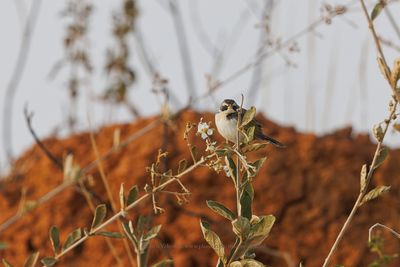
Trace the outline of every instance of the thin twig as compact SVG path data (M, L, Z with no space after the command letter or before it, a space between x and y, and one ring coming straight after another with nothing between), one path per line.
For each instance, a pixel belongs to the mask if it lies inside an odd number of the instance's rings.
M62 171L63 169L63 165L61 161L52 153L49 150L41 141L34 130L32 124L32 119L34 115L35 114L33 112L29 113L26 105L24 108L24 116L29 130L36 143L39 147L52 162Z
M375 228L379 227L383 228L387 230L391 233L397 238L400 239L400 233L397 232L391 228L385 225L378 223L376 223L371 227L369 229L368 242L371 242L372 240L372 232Z
M162 119L158 119L147 125L133 134L126 138L126 140L120 144L119 149L112 148L98 159L94 160L81 170L83 178L85 175L96 167L98 161L102 161L108 158L113 154L119 151L130 143L137 139L141 137L149 131L153 129L162 122ZM36 207L37 207L46 202L52 199L60 193L71 186L76 184L74 181L65 181L41 197L36 200ZM16 222L24 216L27 212L19 214L16 214L9 218L0 225L0 233Z
M91 230L88 235L86 235L77 241L72 245L63 251L54 258L58 260L75 248L87 240L91 236L95 235L98 232L118 219L126 214L126 212L137 206L138 204L147 199L150 195L160 192L164 188L170 184L177 181L181 177L189 173L208 160L212 156L208 156L202 158L184 171L175 176L157 187L153 188L152 192L146 193L124 209L118 212L111 217L107 220L97 227Z

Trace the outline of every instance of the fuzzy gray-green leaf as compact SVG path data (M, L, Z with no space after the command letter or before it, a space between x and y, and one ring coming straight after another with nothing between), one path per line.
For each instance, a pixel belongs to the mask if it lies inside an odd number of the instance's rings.
M226 165L228 168L229 173L232 179L236 179L236 166L233 160L230 156L226 155L228 156L225 156L225 161Z
M236 215L229 209L222 204L216 201L211 200L207 200L206 202L208 207L215 212L227 219L232 221L233 220L236 218Z
M106 206L105 204L101 204L97 206L95 212L92 224L91 229L92 230L99 226L104 220L106 216L107 210Z
M125 223L122 223L124 231L126 235L136 248L138 246L138 242L136 237L132 231L131 230L128 222L123 222Z
M256 169L254 170L252 175L255 176L257 175L267 158L265 157L264 157L260 159L255 161L256 162L251 163L251 165Z
M49 233L50 239L54 253L57 254L60 248L60 241L59 230L56 226L52 225L49 231Z
M218 256L219 258L224 260L224 257L225 253L223 244L219 237L216 233L209 229L209 225L207 222L200 220L200 224L203 235L208 244L212 247Z
M3 263L4 267L13 267L13 265L5 259L3 257L2 261L2 265Z
M254 195L254 191L251 182L248 181L244 183L242 192L240 196L241 211L241 215L249 220L252 218L252 204Z
M167 260L163 260L151 266L154 267L172 267L173 265L173 260L171 259L165 259Z
M64 251L70 247L72 245L78 240L81 238L82 234L80 227L69 234L62 248L62 251Z
M55 258L51 257L46 257L41 260L41 261L44 266L50 267L55 265L57 261Z
M161 225L156 225L158 226L155 226L148 231L143 237L144 240L148 241L156 237L158 234L161 228Z
M110 232L105 231L101 232L97 232L95 235L108 237L111 238L123 238L124 236L124 235L118 232Z
M233 221L232 220L233 231L237 236L243 240L246 240L250 232L250 222L248 218L240 216L241 217L239 217Z
M273 215L269 215L267 216L262 216L258 222L252 225L251 226L251 231L248 243L248 245L253 247L258 246L267 238L273 226L275 221L275 217Z
M34 252L36 253L31 254L26 261L24 265L24 267L34 267L36 264L39 256L39 252Z
M187 165L187 161L184 159L183 159L179 162L178 173L178 174L182 173L185 169L186 170Z
M246 132L247 138L248 138L247 143L251 142L252 140L253 142L255 130L255 126L252 126L248 128Z
M246 146L241 150L244 152L250 152L257 151L267 146L267 143L252 143L254 144L250 144Z
M364 196L362 202L361 200L360 206L369 201L378 197L384 193L390 190L390 186L378 186L370 191Z
M384 147L380 149L377 156L374 166L371 166L375 169L379 167L384 161L387 158L388 154L388 148Z
M377 18L383 9L384 8L384 4L379 1L374 7L371 13L371 19L372 21Z
M243 117L242 121L241 122L241 127L243 127L250 123L254 118L256 113L256 111L255 107L252 107L248 110L247 110Z
M360 175L360 190L362 191L364 190L366 186L367 170L367 166L365 163L362 167Z
M129 191L126 203L127 206L131 205L136 199L138 195L138 188L136 185L132 187Z
M240 261L241 266L244 267L262 267L266 266L262 263L253 259L244 259Z

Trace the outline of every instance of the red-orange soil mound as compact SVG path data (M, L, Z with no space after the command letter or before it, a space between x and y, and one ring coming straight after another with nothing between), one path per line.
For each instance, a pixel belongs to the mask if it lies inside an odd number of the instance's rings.
M285 149L268 148L257 152L258 156L267 155L267 160L255 182L255 200L254 213L260 215L273 214L278 218L270 236L257 251L257 258L269 266L288 266L291 261L296 267L301 260L308 267L321 266L340 228L351 209L359 190L359 175L361 166L371 160L375 146L366 135L353 136L349 128L321 137L310 134L297 133L294 129L281 127L261 117L267 133L287 145ZM206 168L199 168L181 179L191 193L188 204L178 205L174 196L168 195L159 198L158 203L167 212L153 217L153 224L159 223L163 224L158 240L152 241L151 264L162 258L173 257L176 266L215 266L216 257L203 239L199 225L199 217L206 217L210 222L211 228L221 236L226 244L232 244L231 226L228 221L211 212L206 205L206 200L212 199L223 203L234 210L235 204L234 189L229 179L222 174L218 175ZM19 267L32 251L40 251L42 257L51 255L51 246L48 236L49 229L53 224L60 228L63 241L70 231L78 227L90 227L92 214L84 198L77 188L69 187L16 222L0 233L0 241L6 242L10 247L0 252L0 258L5 258ZM161 124L112 155L103 162L113 195L117 202L120 184L125 182L125 188L138 184L142 194L144 185L150 181L145 168L155 161L159 148L163 147L169 153L166 167L176 169L180 160L185 158L190 162L190 155L183 137L186 122L198 122L202 115L206 121L213 121L213 115L186 111L168 129L168 139L163 138L165 127ZM384 184L393 186L388 194L361 207L334 257L334 263L343 264L347 267L356 266L367 266L375 257L367 249L368 228L376 222L383 223L395 229L400 230L400 152L395 150L390 152L388 159L378 170L373 180L373 186ZM23 188L27 189L27 200L36 200L63 182L63 175L38 147L34 146L16 161L17 170L12 178L0 183L0 224L17 212ZM93 237L63 258L58 266L118 266L103 237ZM83 167L95 159L88 133L82 133L63 139L49 138L43 142L58 158L64 158L69 153L73 153L75 160ZM151 118L137 121L133 124L116 125L103 128L96 133L96 142L102 155L112 147L114 130L120 128L122 140L156 120ZM107 199L97 168L92 171L95 183L89 186L96 196L94 200L96 205ZM147 202L131 211L129 216L134 219L139 214L151 214L151 203ZM399 242L389 235L384 235L386 242L386 252L398 252L400 247ZM119 255L125 262L124 266L129 266L121 240L111 239ZM204 143L198 136L191 141L201 147ZM115 223L108 230L119 230ZM398 259L392 266L400 266Z

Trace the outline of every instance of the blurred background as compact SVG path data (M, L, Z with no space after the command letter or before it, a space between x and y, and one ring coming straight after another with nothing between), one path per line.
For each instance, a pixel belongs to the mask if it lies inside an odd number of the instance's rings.
M269 156L254 183L255 193L254 214L274 214L277 220L270 237L257 250L257 258L270 266L298 266L301 261L308 267L320 266L353 206L360 187L360 167L371 162L377 143L371 134L373 126L387 118L391 92L378 67L376 49L359 1L281 0L116 0L100 1L78 0L51 1L37 0L2 0L0 6L0 176L5 178L0 181L0 256L20 265L33 251L40 251L41 256L52 255L47 233L52 225L59 226L63 238L75 228L89 226L93 216L90 207L112 201L102 184L96 162L102 162L109 182L110 195L117 196L122 182L127 188L137 184L141 195L150 178L146 168L156 160L160 148L171 153L163 162L163 171L175 170L182 159L192 160L182 136L187 122L212 121L223 99L231 98L239 102L243 93L245 107L255 106L267 133L287 145L287 149L277 149L269 146L253 155L258 158ZM176 266L215 266L216 258L200 234L199 219L205 217L227 245L232 243L232 236L223 218L218 218L206 207L205 200L213 199L235 208L235 192L224 177L206 168L199 168L182 179L191 192L189 203L166 195L159 201L167 213L155 216L147 203L129 214L130 219L145 214L164 226L150 254L152 263L161 258L173 258ZM398 170L400 138L390 126L384 142L391 148L388 158L375 174L370 186L391 185L390 193L360 208L332 261L347 266L399 266L400 243L387 232L382 233L381 251L367 248L368 229L375 223L382 223L396 230L400 219L400 174ZM400 55L400 0L390 0L374 22L389 65ZM117 266L104 239L92 238L61 260L60 266ZM63 162L67 155L73 155L75 163L82 168L82 181L68 184L63 174ZM127 266L128 258L121 240L112 240L121 259L120 266ZM201 139L191 135L190 140L198 147L205 147ZM379 0L367 0L366 4L370 13ZM390 265L367 265L382 260L393 260ZM100 157L92 146L89 131L97 143ZM35 145L32 130L44 144ZM46 157L45 151L51 152L54 158ZM221 137L217 134L212 137L221 142ZM86 188L93 194L87 198ZM28 130L29 117L33 128ZM120 147L118 140L127 142Z
M240 94L245 95L245 106L254 105L269 118L283 125L290 125L303 132L327 133L350 124L357 132L370 131L371 127L382 120L390 95L382 76L377 74L376 51L358 1L345 1L237 0L169 1L163 0L135 1L135 10L132 18L124 16L124 1L68 1L17 0L2 1L0 9L0 31L2 38L0 53L1 145L1 162L4 169L10 159L25 150L33 141L26 126L23 111L25 104L35 115L35 129L40 137L56 134L61 136L88 128L88 117L94 127L114 122L132 122L135 118L159 113L164 100L160 87L169 91L169 108L177 111L193 100L192 106L199 110L217 111L220 101L227 97L239 100ZM376 27L385 45L384 49L390 62L399 52L399 32L391 22L400 11L399 1L390 1L390 7L376 21ZM132 26L118 41L116 29L131 18ZM126 52L126 70L118 69L118 57ZM386 141L394 146L400 144L390 133ZM126 90L123 101L118 100L117 90ZM120 78L126 88L117 89ZM209 93L218 82L222 82L221 86ZM371 9L376 1L367 1ZM91 8L83 15L84 8ZM249 66L253 61L260 64Z

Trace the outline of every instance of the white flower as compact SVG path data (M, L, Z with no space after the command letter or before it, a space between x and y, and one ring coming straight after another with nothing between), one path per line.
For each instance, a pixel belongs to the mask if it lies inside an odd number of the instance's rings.
M198 129L197 134L198 132L199 136L200 134L202 139L206 139L213 134L213 129L208 126L210 125L202 121L203 119L202 117L198 125Z
M230 177L230 171L229 167L225 165L223 168L223 169L225 172L227 177Z

